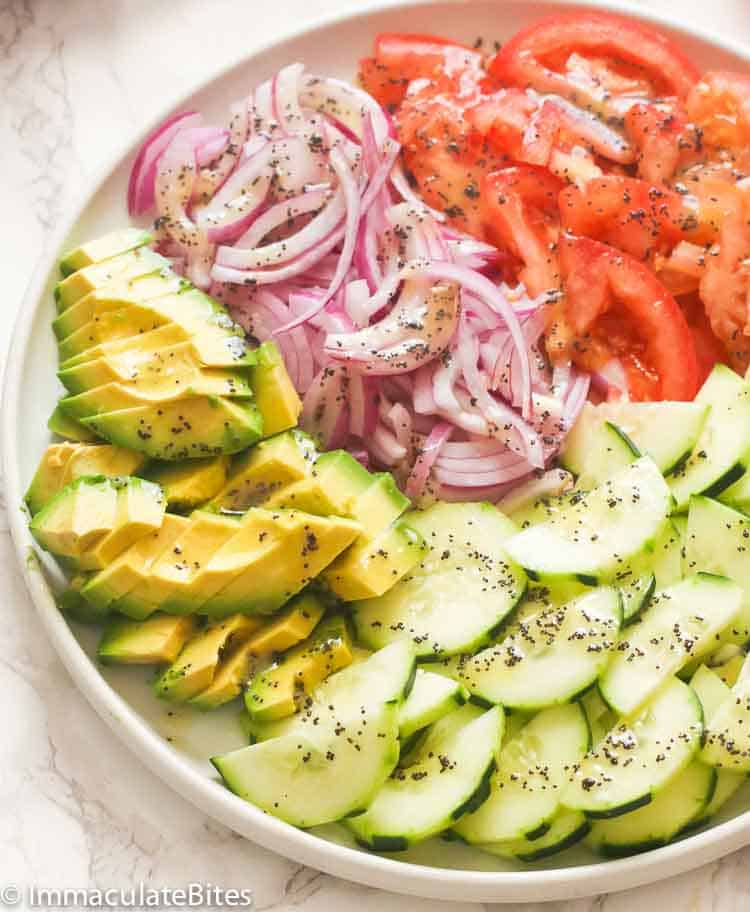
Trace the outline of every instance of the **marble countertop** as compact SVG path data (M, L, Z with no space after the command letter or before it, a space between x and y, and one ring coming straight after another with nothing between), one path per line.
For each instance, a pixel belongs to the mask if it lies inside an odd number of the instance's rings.
M248 842L203 816L151 774L110 732L79 694L41 632L15 564L4 514L0 512L0 715L0 882L52 886L121 886L140 881L178 886L193 881L254 889L257 909L339 912L356 908L369 912L420 912L445 907L446 912L469 912L475 905L413 899L357 886L297 865ZM0 322L0 359L8 349L13 316L46 237L95 172L132 134L191 86L290 26L340 9L356 10L359 0L77 0L0 0L0 177L3 316ZM750 908L750 848L679 878L624 893L571 902L529 905L528 912L657 912L742 912ZM686 20L750 41L750 0L642 0L653 7L679 13ZM158 59L158 86L151 63ZM521 906L496 906L509 912Z

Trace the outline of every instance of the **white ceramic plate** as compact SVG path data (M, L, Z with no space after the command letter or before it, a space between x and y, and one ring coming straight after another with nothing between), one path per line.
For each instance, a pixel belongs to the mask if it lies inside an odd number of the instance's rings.
M58 251L127 222L125 187L135 144L115 162L50 246L31 283L15 331L6 375L2 442L10 524L17 554L43 626L78 686L111 728L153 771L203 811L247 837L294 860L361 883L432 898L498 902L566 899L621 889L680 873L750 843L750 789L738 795L713 827L666 848L621 861L601 861L580 848L531 867L505 862L459 845L433 840L399 857L381 857L357 849L336 826L304 833L268 816L226 791L218 782L207 758L244 743L234 708L204 715L187 710L169 712L150 694L144 674L122 669L102 671L94 661L95 637L85 628L71 628L58 612L51 593L55 573L36 557L19 505L38 459L49 440L45 422L61 391L55 378L56 354L50 322L54 312L52 288L57 276ZM417 2L394 9L391 1L372 4L349 16L332 19L273 44L203 86L179 107L205 111L210 122L222 122L229 104L287 62L302 60L309 70L352 78L358 58L369 52L374 34L384 30L432 32L471 42L479 35L490 41L504 39L536 17L566 7L565 3L509 0L505 2ZM749 67L750 52L726 42L704 37L653 16L615 3L606 6L640 16L674 32L690 56L701 66Z

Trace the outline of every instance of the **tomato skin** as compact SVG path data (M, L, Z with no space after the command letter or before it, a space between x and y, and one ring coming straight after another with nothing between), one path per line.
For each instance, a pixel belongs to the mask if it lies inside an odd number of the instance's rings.
M559 287L559 271L554 247L559 229L558 197L565 184L545 168L528 164L517 164L486 176L482 189L482 217L488 239L502 248L506 247L523 264L519 271L519 277L533 296L552 291Z
M572 234L588 236L617 248L642 261L652 260L658 254L667 254L685 235L692 222L690 213L685 210L681 196L674 191L638 179L618 176L605 176L589 180L583 187L569 186L560 193L560 210L562 226Z
M374 56L360 61L360 80L364 88L384 106L392 110L403 100L410 82L418 78L448 77L460 83L463 78L477 78L482 71L483 58L479 52L453 41L432 35L399 33L382 33L376 36Z
M646 76L653 87L655 96L674 95L683 100L699 77L698 71L677 46L666 37L645 25L607 13L591 12L577 12L549 16L534 23L516 34L489 63L489 71L501 84L533 88L541 92L558 94L576 103L591 104L591 99L561 73L546 65L544 60L561 65L573 51L588 52L626 62L634 66Z
M708 71L691 90L686 103L688 116L701 131L704 144L720 154L739 155L750 143L750 75L727 71Z
M531 119L539 105L521 89L510 88L496 91L465 112L467 119L473 128L486 139L493 151L509 160L519 160L525 134Z
M572 349L573 359L588 369L595 369L611 357L624 358L632 395L642 398L677 400L692 400L699 388L699 367L693 338L686 319L675 299L663 286L648 267L611 247L586 237L562 235L558 245L564 292L563 315L577 340ZM645 382L639 385L634 381L642 374ZM615 333L621 333L623 341L614 339Z

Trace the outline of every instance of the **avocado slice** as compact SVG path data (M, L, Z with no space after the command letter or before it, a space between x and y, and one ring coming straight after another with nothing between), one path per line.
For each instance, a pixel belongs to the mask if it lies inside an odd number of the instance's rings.
M81 588L81 595L94 609L102 613L113 609L134 619L143 619L153 613L156 607L148 598L143 597L143 590L147 585L150 568L167 550L172 548L176 539L183 534L189 523L189 519L167 513L160 528L140 539L102 570L91 577ZM136 588L140 589L141 595L131 595Z
M243 684L250 678L253 666L257 660L269 655L285 651L305 639L319 623L325 609L319 597L307 591L299 595L277 616L264 621L261 628L244 643L234 644L230 652L222 657L210 685L191 699L191 704L201 709L212 709L233 699L239 695Z
M74 419L65 414L63 410L57 405L48 420L47 427L54 434L67 440L84 443L94 443L100 439L91 431Z
M68 588L56 597L58 608L69 618L82 624L99 624L110 615L106 608L102 609L95 607L85 600L81 594L81 590L89 579L90 574L81 573L75 575L70 579Z
M99 287L117 279L133 278L162 269L171 272L169 261L148 247L139 247L135 249L84 267L72 273L58 283L55 289L55 299L60 313L74 304L82 297Z
M173 662L194 630L195 620L190 617L176 617L165 615L156 615L143 621L114 620L107 626L98 647L97 656L103 664L160 664Z
M245 693L245 706L252 720L258 722L267 722L293 715L315 687L335 672L351 664L353 659L351 639L345 620L342 616L333 616L322 622L310 638L281 657L267 669L256 674Z
M111 479L100 476L85 476L64 487L31 521L30 530L40 545L55 555L67 558L80 569L101 569L139 538L151 531L160 528L164 517L165 501L160 487L137 477Z
M201 366L191 342L182 342L147 354L136 348L118 355L106 356L58 371L59 379L73 395L114 383L127 386L138 400L164 400L186 395L190 391L207 395L219 395L234 398L249 398L253 395L246 372L228 369L206 369Z
M301 510L318 515L336 515L356 518L356 501L374 482L373 476L352 456L346 451L338 450L322 454L304 479L278 489L265 500L264 506L269 509L285 508Z
M78 270L101 261L149 244L153 241L153 236L142 228L128 227L114 231L95 240L87 242L67 252L61 259L59 265L61 274L65 277Z
M65 475L66 466L80 444L70 442L59 443L48 447L43 456L26 494L24 499L32 515L36 514L64 485L63 479Z
M56 337L60 341L65 340L87 324L96 322L111 311L121 311L127 308L139 306L153 298L169 294L177 293L190 283L176 274L168 275L162 270L129 280L116 280L108 285L101 286L83 297L53 320L52 327ZM150 313L152 320L157 319L156 314L146 306L141 309ZM161 318L160 323L168 321Z
M112 344L118 341L125 341L132 343L134 337L139 338L168 324L166 320L157 316L146 308L135 306L127 306L120 309L107 311L95 317L58 342L58 355L61 364L78 355L89 350L99 344ZM187 341L190 337L183 331L181 341Z
M174 701L181 702L186 700L207 688L213 680L216 669L224 655L231 649L241 646L263 623L261 619L240 614L236 614L216 623L201 631L189 640L176 659L154 683L154 689L157 696Z
M271 493L282 487L306 477L310 472L316 453L311 438L302 432L295 429L274 436L262 441L252 448L234 458L226 482L222 488L211 500L211 507L224 512L242 512L265 501Z
M129 351L135 348L141 352L152 354L169 346L190 340L191 336L187 331L176 323L166 322L162 323L152 318L151 323L157 323L155 327L147 326L142 333L137 331L140 324L136 324L135 335L130 334L124 322L119 326L114 338L109 338L106 333L101 332L98 321L92 321L77 330L58 344L58 351L61 370L68 369L97 358Z
M150 465L146 473L147 478L161 486L166 496L169 509L179 512L187 512L205 503L215 496L225 485L230 461L230 456L218 455L202 459L194 459L176 463L166 462L155 462Z
M252 401L232 401L219 397L198 396L172 402L114 410L82 419L84 425L111 442L127 448L140 450L153 458L172 461L210 456L222 453L235 453L256 442L262 435L263 428L260 414Z
M254 514L254 522L259 522L261 514L268 528L263 539L250 524L215 554L207 568L209 572L217 572L224 566L232 567L234 574L224 587L204 602L200 610L210 617L222 617L237 611L268 614L277 610L311 581L359 536L362 527L354 521L338 517L320 517L297 511L271 511L255 508L246 515ZM237 573L237 564L242 562L243 568Z
M265 342L255 351L257 362L252 370L251 381L257 404L263 418L266 436L271 436L296 426L302 409L302 403L292 383L279 350L273 342Z
M351 548L322 573L322 580L336 596L345 601L354 601L380 595L387 591L413 568L425 553L425 544L421 535L402 520L398 520L375 537L362 536Z

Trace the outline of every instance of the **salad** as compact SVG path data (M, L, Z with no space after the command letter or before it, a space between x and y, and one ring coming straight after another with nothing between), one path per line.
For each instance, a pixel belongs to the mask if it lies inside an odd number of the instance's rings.
M433 35L382 34L351 84L289 64L231 107L227 126L207 125L197 111L173 115L147 138L133 163L126 201L133 219L149 220L80 245L62 256L54 322L64 394L49 422L54 435L25 496L33 536L64 574L59 605L74 621L101 626L101 662L153 666L154 695L191 711L237 703L248 746L211 759L228 788L266 812L304 829L338 821L365 849L398 853L429 837L458 838L482 851L531 863L581 842L610 857L658 847L695 830L721 810L750 774L750 387L749 320L750 76L698 71L672 40L642 24L603 13L581 12L541 19L499 47L467 46Z

